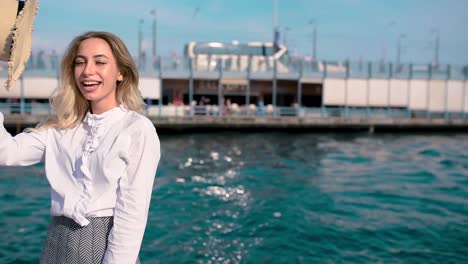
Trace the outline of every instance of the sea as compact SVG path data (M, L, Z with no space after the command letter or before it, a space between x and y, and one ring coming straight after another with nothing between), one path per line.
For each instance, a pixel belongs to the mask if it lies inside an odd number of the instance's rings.
M276 132L269 133L207 132L208 133L160 134L162 157L157 172L147 225L140 253L141 263L468 263L468 134L415 134L325 133L321 134ZM0 263L38 263L50 219L49 210L49 189L42 163L28 167L0 167Z

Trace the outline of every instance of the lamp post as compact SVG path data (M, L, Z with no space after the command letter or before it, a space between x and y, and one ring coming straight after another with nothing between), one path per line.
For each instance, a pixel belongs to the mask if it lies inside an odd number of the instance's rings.
M156 58L157 52L157 13L156 9L152 9L150 13L153 17L152 32L152 54L153 58Z
M140 68L142 64L141 58L142 54L142 45L143 39L142 26L144 22L144 20L142 19L139 20L138 31L138 53L137 57L138 63L138 67Z
M440 31L437 29L432 29L431 31L434 35L434 53L433 64L436 68L439 64L439 56L440 38Z
M400 66L401 61L402 45L402 39L406 37L406 35L404 34L399 34L397 41L397 45L396 62L396 67L399 68Z
M390 30L396 23L395 21L391 21L385 25L383 29L383 31L385 35L383 42L384 42L383 45L381 52L381 65L382 67L385 63L387 55L387 48L388 44L387 42L388 40L387 35L388 35Z
M279 47L280 43L280 34L278 24L278 0L274 0L273 17L273 47L275 51L276 52Z
M310 19L308 24L313 26L313 30L312 37L313 44L312 49L313 47L312 54L312 59L315 60L317 59L317 23L315 19Z

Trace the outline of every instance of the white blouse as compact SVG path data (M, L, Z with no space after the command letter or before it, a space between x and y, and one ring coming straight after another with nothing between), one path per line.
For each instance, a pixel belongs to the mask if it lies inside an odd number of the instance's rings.
M160 144L154 125L143 115L128 110L121 105L101 114L88 114L78 127L61 130L51 128L39 131L24 132L12 137L3 126L3 116L0 112L0 166L27 166L43 161L45 165L45 172L51 187L51 214L55 216L65 216L72 219L81 226L89 225L88 217L114 216L114 224L109 236L108 243L103 263L135 263L138 256L146 225L155 175L160 156Z

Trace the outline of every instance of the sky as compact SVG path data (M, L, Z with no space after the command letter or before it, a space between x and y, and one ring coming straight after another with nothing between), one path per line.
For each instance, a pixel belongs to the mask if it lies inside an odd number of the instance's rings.
M396 61L398 41L401 49L400 61L424 64L434 62L436 50L436 39L439 38L439 63L462 65L468 64L468 0L329 0L325 1L311 0L125 0L84 0L74 1L52 0L41 0L33 31L33 50L55 51L62 53L70 41L78 34L92 30L102 30L109 31L121 37L127 45L132 54L136 55L138 48L138 29L140 25L143 35L143 48L147 54L151 54L153 17L150 10L156 10L157 32L157 53L162 56L168 56L172 53L183 54L184 45L190 41L245 42L271 42L273 38L275 1L277 1L277 21L282 43L285 42L292 55L311 56L313 48L313 29L317 31L317 58L326 60L377 61Z

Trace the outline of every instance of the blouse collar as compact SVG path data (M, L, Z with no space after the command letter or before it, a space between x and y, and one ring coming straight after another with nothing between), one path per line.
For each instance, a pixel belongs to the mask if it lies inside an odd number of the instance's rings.
M121 104L107 111L100 114L93 114L89 112L87 114L84 121L90 127L97 127L103 124L104 123L111 123L116 120L128 111L123 104Z

